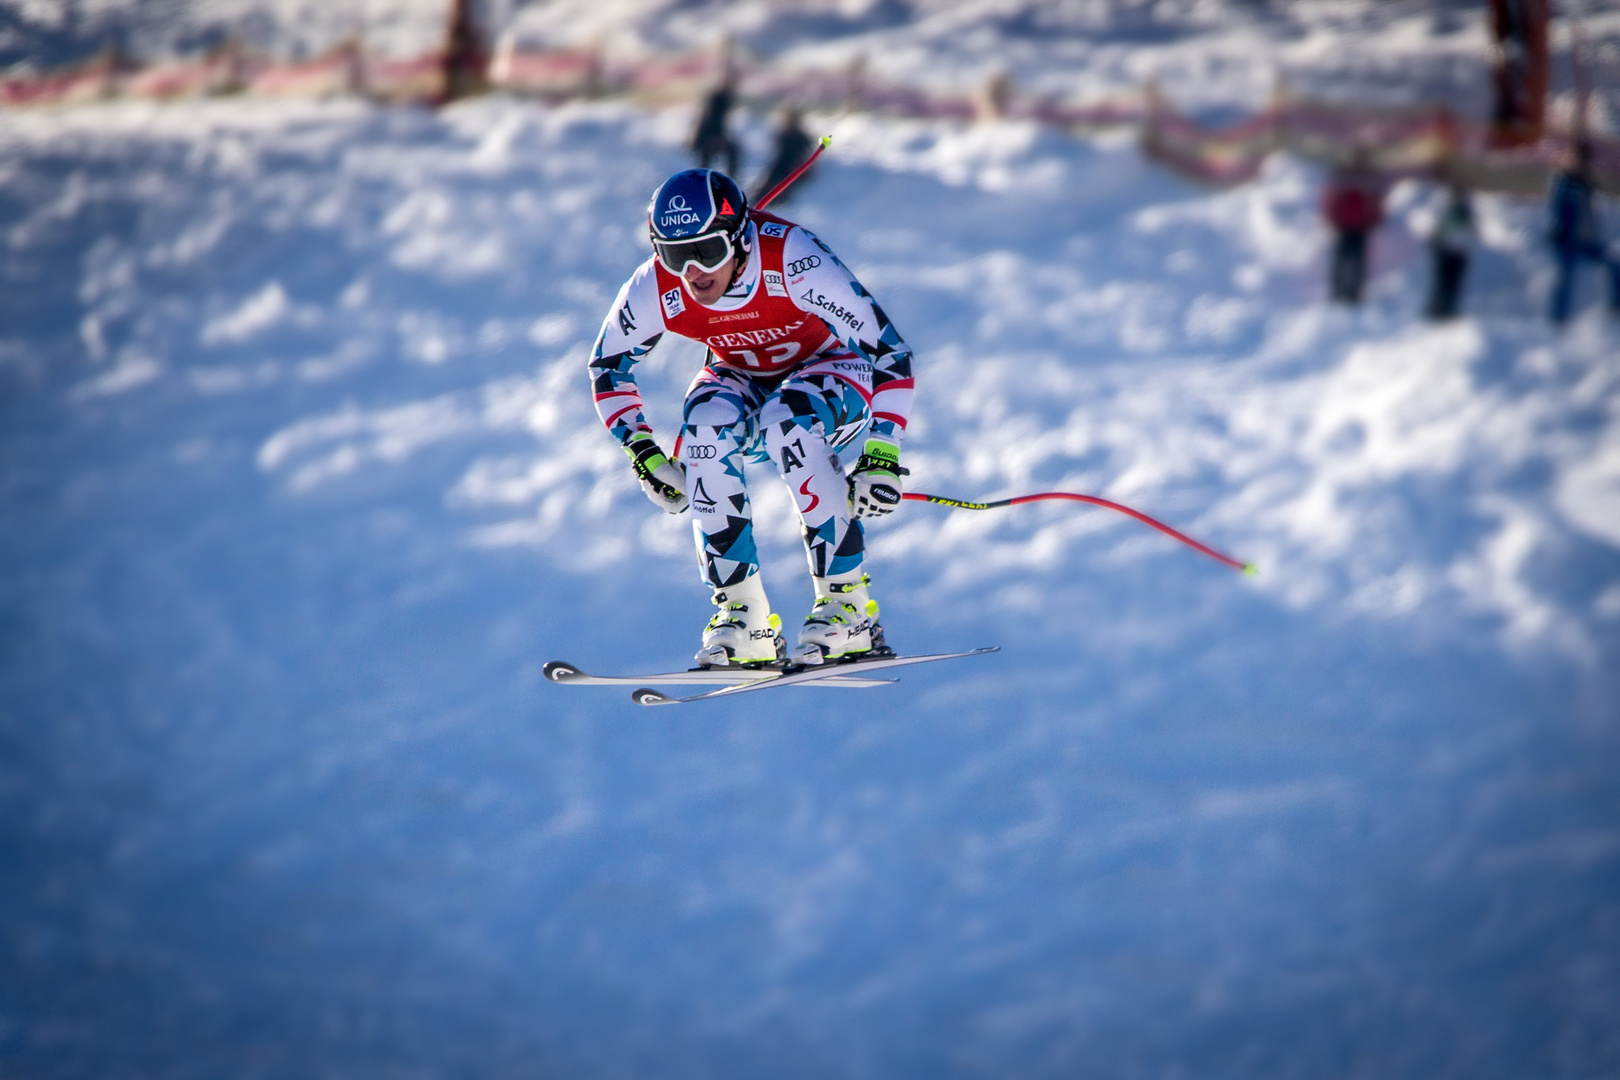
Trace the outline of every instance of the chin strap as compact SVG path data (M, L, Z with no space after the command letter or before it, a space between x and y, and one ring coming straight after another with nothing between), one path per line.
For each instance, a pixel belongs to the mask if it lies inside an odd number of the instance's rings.
M729 293L745 270L753 255L754 245L748 244L749 224L745 216L743 229L734 244L734 248L742 253L743 258L734 260L733 272L723 293Z

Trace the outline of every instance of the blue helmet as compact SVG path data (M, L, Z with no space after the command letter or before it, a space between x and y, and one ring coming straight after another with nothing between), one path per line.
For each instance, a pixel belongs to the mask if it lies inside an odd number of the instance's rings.
M734 254L746 251L747 199L735 181L721 172L705 169L690 169L674 174L657 189L648 208L651 240L660 262L672 273L679 275L693 262L705 271L715 271Z

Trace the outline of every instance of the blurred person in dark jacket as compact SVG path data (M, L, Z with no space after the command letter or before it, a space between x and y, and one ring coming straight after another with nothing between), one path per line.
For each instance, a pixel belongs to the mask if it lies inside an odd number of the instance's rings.
M1601 224L1593 204L1594 186L1591 174L1591 145L1585 140L1577 140L1570 163L1553 177L1549 195L1550 227L1548 237L1557 261L1557 275L1550 300L1550 320L1557 325L1566 324L1572 312L1576 273L1582 263L1591 260L1607 268L1609 283L1609 311L1620 314L1620 262L1606 245Z
M1371 167L1371 155L1365 147L1358 146L1343 163L1329 174L1321 196L1321 212L1336 233L1330 273L1330 295L1333 300L1353 304L1361 303L1367 271L1369 234L1382 222L1384 186L1381 176Z
M790 174L809 157L816 143L802 129L800 112L794 106L784 106L778 113L772 156L754 196L755 203ZM775 201L784 202L790 198L792 188L780 195Z
M1430 238L1433 272L1426 314L1432 320L1454 319L1459 313L1462 288L1476 234L1475 218L1469 191L1460 181L1454 180L1449 184L1448 200Z
M740 148L728 131L728 118L733 104L734 92L731 80L725 79L706 97L691 145L699 168L707 169L717 158L723 158L725 163L724 171L729 175L737 175L740 165Z

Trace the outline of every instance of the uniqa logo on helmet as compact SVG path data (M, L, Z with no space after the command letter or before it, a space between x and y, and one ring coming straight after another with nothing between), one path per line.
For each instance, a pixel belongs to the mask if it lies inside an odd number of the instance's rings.
M706 220L708 215L693 210L684 195L677 193L670 197L659 219L660 228L666 230L688 225L702 225Z

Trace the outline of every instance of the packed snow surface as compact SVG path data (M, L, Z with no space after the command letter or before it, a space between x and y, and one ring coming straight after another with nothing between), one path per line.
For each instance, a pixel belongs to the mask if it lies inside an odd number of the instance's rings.
M608 301L642 257L647 193L683 160L689 112L487 100L433 114L348 104L128 106L0 116L0 702L0 1063L15 1076L1593 1077L1620 1070L1620 709L1620 336L1592 309L1560 337L1539 320L1547 274L1538 205L1487 197L1465 319L1440 327L1419 321L1435 192L1397 188L1364 311L1326 307L1316 171L1284 156L1235 191L1195 190L1146 163L1126 136L1082 141L1028 127L822 118L835 150L784 212L814 227L863 278L917 349L917 404L903 454L912 489L979 499L1061 488L1123 500L1261 566L1247 579L1116 514L1056 504L978 514L914 505L870 528L871 573L892 643L911 652L1000 644L1001 654L913 671L881 690L782 689L704 708L638 709L623 691L553 687L539 673L550 658L608 674L685 667L708 611L687 528L648 504L592 410L584 359ZM757 503L767 583L791 626L810 598L787 493L762 472ZM653 421L667 441L700 353L667 341L641 367Z

